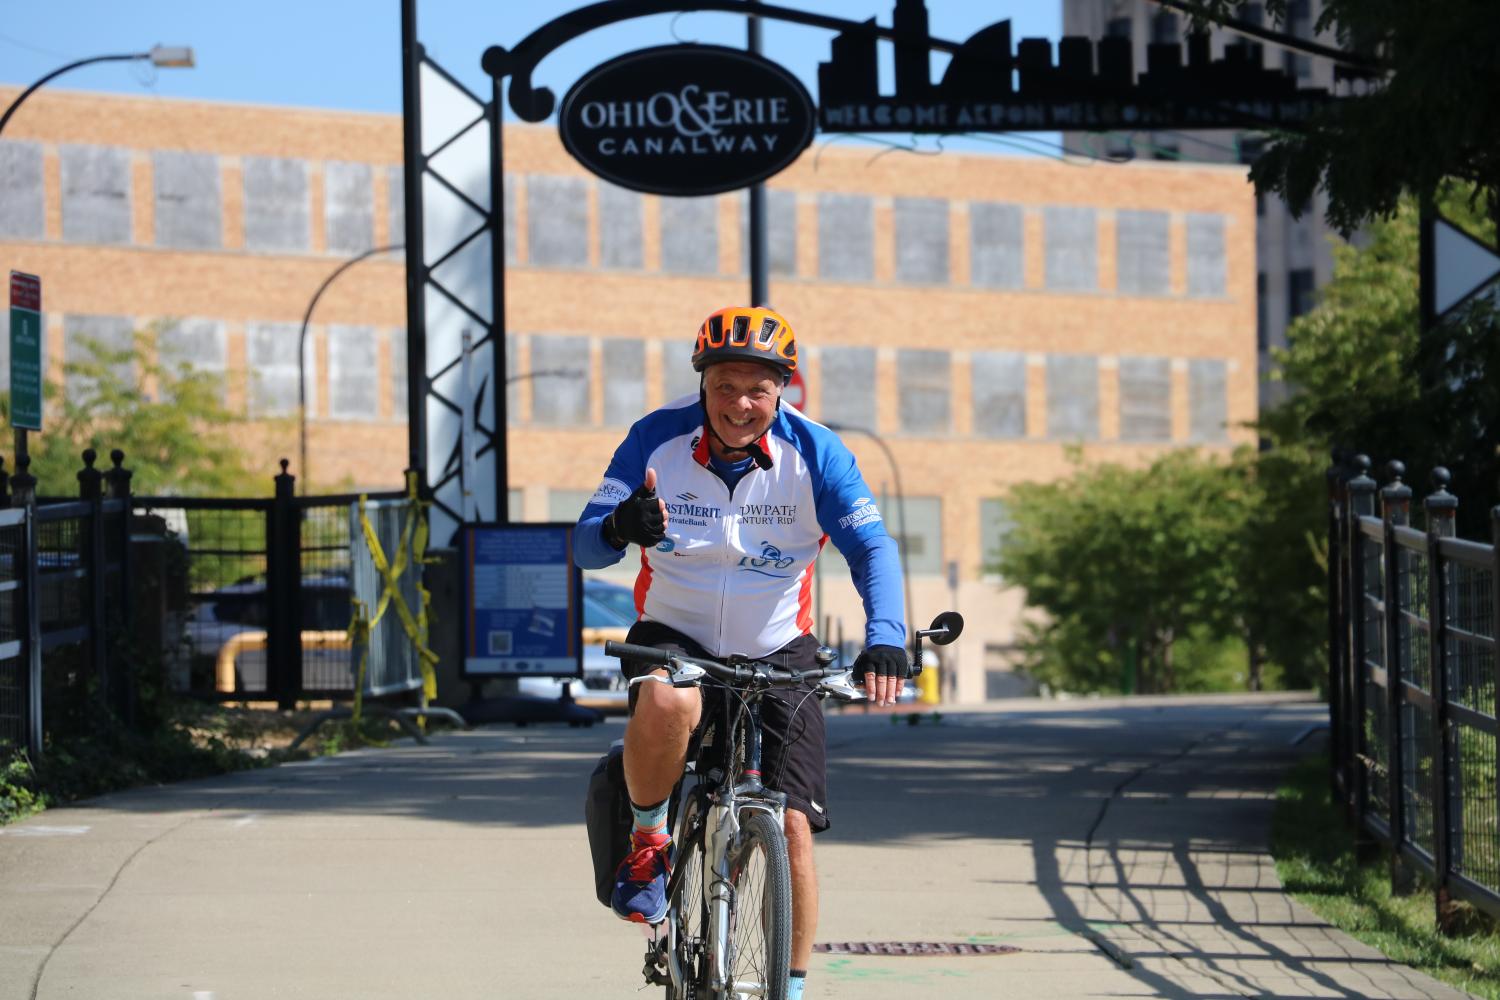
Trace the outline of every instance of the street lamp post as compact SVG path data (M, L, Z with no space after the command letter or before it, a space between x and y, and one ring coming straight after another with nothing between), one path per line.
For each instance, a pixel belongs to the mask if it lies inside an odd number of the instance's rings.
M897 497L897 516L899 525L898 554L901 564L906 615L910 620L914 613L912 606L910 576L907 570L907 524L905 516L905 495L901 480L899 466L892 451L882 437L869 428L824 421L824 425L837 433L858 433L867 436L882 450L891 468Z
M96 63L131 61L149 61L155 66L162 68L190 68L194 66L193 49L185 46L167 46L157 45L147 52L139 53L103 55L77 60L63 66L41 77L18 95L0 116L0 134L22 104L31 95L50 81L73 70ZM27 429L17 427L14 431L14 452L17 468L24 470L23 459L29 462Z
M403 249L405 244L393 244L385 246L373 248L345 261L324 280L310 300L303 318L298 340L299 432L299 478L304 496L308 485L307 464L307 407L306 384L306 338L311 317L316 306L323 294L338 277L355 265L373 256Z

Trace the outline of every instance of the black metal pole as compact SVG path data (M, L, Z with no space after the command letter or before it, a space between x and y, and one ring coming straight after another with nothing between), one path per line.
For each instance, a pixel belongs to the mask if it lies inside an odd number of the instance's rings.
M509 523L508 496L508 445L507 374L505 278L503 118L503 87L501 78L492 78L492 96L487 112L491 129L490 212L492 268L491 345L492 370L490 379L495 415L494 439L495 459L495 502L494 519L501 524ZM466 484L465 488L472 489L475 484Z
M417 490L425 499L428 492L426 441L425 271L421 182L425 161L421 148L419 71L424 53L417 39L416 0L401 0L402 34L403 124L407 318L407 358L409 469L417 472Z
M748 256L751 306L766 306L769 301L765 191L763 183L755 183L749 187L748 202ZM747 34L748 50L758 56L762 52L761 18L752 15L747 20ZM759 6L758 0L747 0L747 5L753 10Z

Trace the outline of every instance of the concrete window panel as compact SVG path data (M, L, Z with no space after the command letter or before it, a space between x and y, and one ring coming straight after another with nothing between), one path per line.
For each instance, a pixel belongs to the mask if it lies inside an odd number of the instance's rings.
M1120 359L1118 371L1119 431L1121 440L1131 442L1165 442L1170 440L1172 423L1170 362L1167 358L1127 357Z
M374 245L373 171L368 163L331 161L324 164L324 193L325 245L329 253L344 256L351 256L370 250Z
M699 392L699 374L692 368L691 361L693 346L691 339L678 339L661 342L662 403L670 403L686 396L696 397Z
M222 248L222 206L219 159L214 154L159 150L153 152L154 215L155 241L157 246L197 250Z
M970 204L971 283L976 286L992 288L1017 289L1024 287L1024 219L1021 207L1017 205L987 202L978 202Z
M626 270L641 270L644 261L643 238L643 198L639 193L600 181L597 186L599 221L600 261L601 267Z
M645 382L645 354L643 342L639 340L610 338L603 341L602 347L604 418L606 425L628 426L643 415L646 403Z
M874 348L854 347L827 347L820 352L818 364L818 378L822 421L871 430L876 430L875 382L876 372L876 353Z
M1193 359L1188 362L1189 435L1193 441L1216 442L1227 440L1227 364L1221 359Z
M247 366L251 376L248 385L249 410L252 417L295 416L299 411L299 382L298 349L300 323L274 323L260 322L247 324L245 338ZM310 414L317 413L317 377L315 361L314 339L310 334L306 341L306 361L307 406Z
M980 437L1024 439L1026 432L1026 386L1027 370L1025 354L1016 352L977 352L970 356L974 431Z
M819 194L817 200L819 277L826 280L868 282L874 278L874 231L873 200L869 196L842 194Z
M891 494L879 504L887 531L896 539L901 548L905 571L912 575L941 575L944 571L942 536L942 499L937 497L908 496L902 499ZM869 470L865 470L867 482L870 478Z
M898 281L917 284L945 284L950 280L949 257L949 202L940 198L895 198L893 204L895 235L895 270Z
M1043 209L1045 284L1047 289L1055 291L1094 291L1098 288L1097 267L1097 225L1096 212L1093 208L1069 206L1048 206Z
M244 239L246 249L270 252L306 252L310 246L310 196L306 163L299 160L244 156L242 163L244 198Z
M797 197L795 192L775 189L765 189L766 210L767 268L771 277L794 277L797 272L797 230L796 209ZM749 247L749 197L746 191L739 200L740 237L744 247L741 272L748 273L750 256Z
M532 369L537 375L531 380L532 400L532 422L539 425L577 427L590 425L589 360L589 338L578 336L533 335L530 340ZM566 371L569 375L553 374Z
M227 351L225 330L222 323L210 319L191 318L168 321L159 327L157 335L157 357L161 365L175 372L185 366L189 371L222 374L227 370Z
M664 197L660 199L659 213L661 270L666 273L685 274L717 274L719 269L719 214L717 196L695 198Z
M587 180L580 178L533 175L528 177L526 185L529 263L540 267L585 268L589 265Z
M1099 435L1099 399L1097 359L1091 356L1048 354L1046 365L1047 405L1047 432L1050 439L1066 441L1095 441Z
M1123 210L1116 213L1117 291L1123 295L1160 296L1170 294L1169 215L1162 211Z
M1186 246L1187 294L1191 297L1224 297L1227 290L1227 270L1224 216L1219 214L1189 213L1186 218Z
M329 417L341 420L375 420L379 415L378 345L375 328L367 326L331 325L327 327L327 348Z
M126 150L112 147L60 145L62 235L65 241L79 243L110 244L129 244L132 237L130 156Z
M947 434L951 429L951 357L948 351L902 349L897 352L897 374L900 427L904 433L938 435Z
M387 333L390 370L391 418L397 421L407 421L409 417L408 363L406 330L402 328L392 328Z
M23 240L40 240L45 238L45 205L42 146L37 143L6 140L0 142L0 238Z

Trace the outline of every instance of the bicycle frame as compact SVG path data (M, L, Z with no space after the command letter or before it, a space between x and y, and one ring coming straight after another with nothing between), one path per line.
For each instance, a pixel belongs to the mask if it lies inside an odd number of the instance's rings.
M700 901L680 900L684 868L675 869L668 884L668 897L675 906L702 904L707 915L704 945L709 988L727 995L737 984L730 982L732 960L729 919L734 889L730 860L740 836L742 810L762 810L773 816L779 829L785 818L785 794L764 787L761 777L761 705L758 691L746 702L736 704L745 694L732 688L728 692L716 732L717 776L712 766L690 793L707 805L697 813L701 829L684 830L684 845L699 836L703 841L703 876L699 889L704 898ZM678 960L675 921L669 919L665 955L672 984L679 995L685 993L686 974ZM744 717L745 767L737 775L734 770L735 726L737 713Z

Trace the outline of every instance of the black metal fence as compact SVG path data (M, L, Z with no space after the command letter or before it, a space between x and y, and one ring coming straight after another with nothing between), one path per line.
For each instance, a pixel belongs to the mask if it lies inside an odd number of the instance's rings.
M78 499L34 498L35 480L24 467L8 478L0 462L0 745L42 751L49 713L63 694L103 705L130 722L142 682L208 700L273 701L284 708L302 700L352 698L356 674L348 631L353 612L352 546L363 544L358 527L358 495L298 497L284 460L271 498L132 497L123 453L112 452L113 468L101 473L92 450L85 452ZM405 493L366 495L378 501L401 501Z
M1435 886L1439 921L1450 921L1453 900L1463 900L1500 917L1500 723L1500 688L1497 684L1497 624L1500 620L1500 506L1493 511L1491 544L1457 538L1453 529L1459 500L1448 491L1448 471L1434 469L1432 491L1417 504L1420 526L1412 524L1412 490L1401 481L1406 469L1399 461L1388 463L1384 487L1369 476L1370 460L1357 455L1349 467L1329 470L1329 623L1331 743L1334 793L1346 805L1359 830L1391 848L1393 877L1404 883L1405 866L1424 873Z

